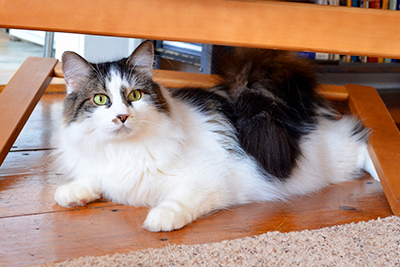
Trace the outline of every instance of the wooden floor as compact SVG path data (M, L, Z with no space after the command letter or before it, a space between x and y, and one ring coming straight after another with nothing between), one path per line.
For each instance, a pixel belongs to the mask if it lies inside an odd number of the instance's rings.
M347 223L387 217L392 214L380 184L367 175L358 180L328 187L319 193L282 203L267 203L246 205L219 212L198 220L181 230L168 233L151 233L141 228L149 209L124 206L101 200L84 207L68 209L58 206L53 199L54 189L62 183L62 176L49 163L48 157L52 148L50 137L52 132L57 128L63 95L45 95L37 107L0 169L0 266L20 266L61 261L82 256L92 256L150 248L157 248L172 244L190 244L214 242L261 234L270 231L279 231L283 232L313 229ZM392 103L396 116L400 117L398 103Z

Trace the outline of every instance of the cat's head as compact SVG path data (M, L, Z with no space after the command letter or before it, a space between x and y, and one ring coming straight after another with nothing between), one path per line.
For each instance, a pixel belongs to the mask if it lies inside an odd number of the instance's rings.
M64 121L67 126L78 125L87 134L106 139L124 138L153 130L157 125L164 115L168 115L169 109L168 104L162 92L163 88L152 80L154 53L154 49L151 41L145 41L128 57L117 61L95 64L90 63L74 52L64 52L62 59L62 67L67 86L67 96L64 103Z

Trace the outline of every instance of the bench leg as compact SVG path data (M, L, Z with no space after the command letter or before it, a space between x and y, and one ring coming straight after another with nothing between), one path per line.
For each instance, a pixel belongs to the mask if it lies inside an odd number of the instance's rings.
M352 113L358 115L363 121L364 125L372 130L370 138L369 151L370 155L380 179L384 191L392 210L395 215L400 215L400 135L398 129L375 88L366 86L346 84L346 88L349 94L349 99L348 103Z
M1 165L26 122L38 102L49 84L53 76L53 70L58 61L53 58L45 58L29 57L23 64L0 94L0 165Z

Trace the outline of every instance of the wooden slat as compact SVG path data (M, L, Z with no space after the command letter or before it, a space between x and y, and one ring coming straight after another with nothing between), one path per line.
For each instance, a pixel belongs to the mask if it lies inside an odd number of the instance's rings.
M166 87L173 88L191 87L208 88L215 86L218 82L218 76L214 75L197 73L192 73L176 71L153 69L153 75L154 81L159 83ZM55 77L62 78L64 77L61 67L61 63L54 68L54 73Z
M24 63L1 93L0 96L0 125L1 129L0 134L0 166L18 135L32 111L52 79L53 69L58 60L55 59L29 57Z
M196 73L183 72L179 71L165 70L153 69L153 75L154 81L159 83L166 87L175 88L188 87L192 87L209 88L216 85L218 82L218 77L219 76L215 75ZM54 69L54 76L60 78L64 78L64 76L61 63L59 62Z
M45 92L46 93L52 93L50 94L59 93L66 93L65 82L63 78L53 78L50 84L47 88ZM3 91L6 85L17 71L17 69L6 69L0 71L0 93ZM57 65L54 70L55 72L57 69ZM60 67L61 69L61 65L60 63Z
M66 93L66 87L64 82L64 84L60 83L50 83L48 87L46 88L45 93L48 94L61 94ZM7 85L5 85L0 85L0 95L6 86Z
M154 69L154 80L159 83L166 87L175 88L188 87L192 87L209 88L218 84L219 79L218 75L203 74L197 73L192 73L176 71ZM319 85L318 91L322 96L331 101L343 102L347 102L348 98L348 92L344 86L331 85L327 85ZM61 66L61 63L58 63L54 69L54 76L60 78L64 77Z
M346 88L349 93L349 106L352 113L359 115L363 121L365 126L369 127L372 131L370 142L369 151L380 179L387 198L394 214L400 215L400 164L400 134L394 122L377 92L373 87L346 84Z
M214 75L195 73L191 73L175 71L165 70L156 70L156 68L153 72L154 77L154 81L155 81L167 87L173 88L190 87L194 87L209 88L214 86L218 84L218 76Z
M349 94L344 86L323 84L318 86L318 91L322 96L328 100L338 102L347 102Z
M39 0L35 1L15 0L1 0L0 5L0 28L16 28L104 35L162 40L171 40L230 45L305 51L315 51L333 53L400 58L400 35L396 34L400 26L400 12L384 10L353 8L269 1L173 0L134 1L118 0L86 0L84 4L81 0L55 1Z
M54 77L60 78L64 78L64 75L62 69L62 64L61 62L57 62L56 66L54 68Z

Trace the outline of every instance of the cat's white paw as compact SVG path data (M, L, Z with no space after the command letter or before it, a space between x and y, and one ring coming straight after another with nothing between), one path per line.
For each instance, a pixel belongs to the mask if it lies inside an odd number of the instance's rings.
M61 185L56 191L54 196L57 203L62 206L66 207L83 206L90 202L100 198L100 194L95 193L90 190L84 185L71 183L72 184Z
M149 230L154 232L163 231L170 231L179 229L183 227L191 221L188 221L183 214L172 209L164 207L156 207L151 209L144 223L143 227Z

